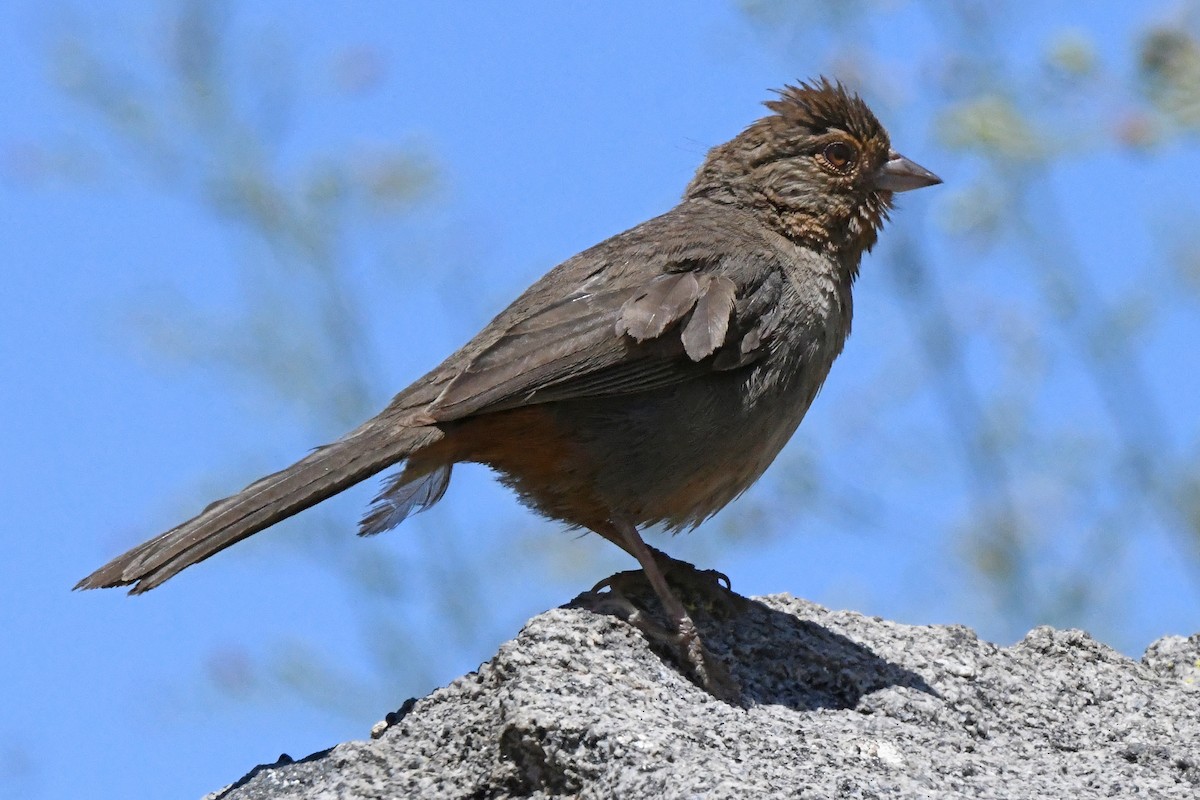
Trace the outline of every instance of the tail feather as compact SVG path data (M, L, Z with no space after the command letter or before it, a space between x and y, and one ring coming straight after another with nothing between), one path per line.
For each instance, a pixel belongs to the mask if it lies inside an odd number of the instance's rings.
M319 448L290 467L260 479L233 496L212 503L197 516L119 556L76 584L76 589L105 588L133 584L130 594L138 594L156 587L180 571L399 462L417 450L441 438L442 432L436 427L400 427L376 418L334 443Z
M380 492L374 499L371 506L360 522L359 536L373 536L397 526L409 516L420 512L437 503L443 496L449 484L452 465L442 465L424 474L412 475L411 461L409 467L386 479Z

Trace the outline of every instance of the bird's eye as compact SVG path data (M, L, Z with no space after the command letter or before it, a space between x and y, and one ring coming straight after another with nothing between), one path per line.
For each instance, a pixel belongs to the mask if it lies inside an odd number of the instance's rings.
M841 141L837 141L826 146L822 152L823 159L835 170L839 172L847 172L853 166L856 154L854 148L848 143Z

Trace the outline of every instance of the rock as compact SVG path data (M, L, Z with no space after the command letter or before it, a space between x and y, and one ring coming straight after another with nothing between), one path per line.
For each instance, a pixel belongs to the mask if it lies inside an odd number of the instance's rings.
M1162 638L1138 663L1077 631L1038 627L1011 648L998 647L961 626L909 626L848 612L834 612L783 594L755 599L745 613L722 620L696 618L710 650L727 664L744 689L744 708L718 702L688 681L670 661L655 654L641 635L620 620L568 606L535 617L484 666L402 709L369 741L347 742L302 760L259 767L210 799L241 800L276 798L551 798L967 797L980 798L1200 797L1200 636Z

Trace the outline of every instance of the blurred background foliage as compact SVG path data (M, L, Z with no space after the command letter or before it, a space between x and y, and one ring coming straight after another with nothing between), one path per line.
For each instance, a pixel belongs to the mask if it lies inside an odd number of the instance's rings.
M1151 163L1195 147L1200 120L1200 5L1183 2L1127 34L1121 51L1101 51L1086 27L1065 28L1048 40L1017 45L1028 4L963 0L820 2L741 0L736 4L752 35L731 46L768 47L780 61L780 81L804 76L814 62L865 94L907 153L938 172L966 176L939 189L932 238L900 212L871 263L888 295L895 336L854 375L835 373L819 403L838 409L832 430L803 433L758 491L735 504L689 543L688 557L718 560L723 548L791 533L816 516L894 543L923 527L922 545L948 553L964 596L913 599L913 616L966 622L1004 641L1039 623L1085 627L1130 651L1144 646L1122 610L1131 550L1141 536L1164 535L1190 581L1200 582L1200 471L1195 414L1168 411L1164 388L1146 375L1146 362L1196 340L1200 242L1192 191L1127 211L1158 231L1151 252L1088 243L1098 228L1117 231L1130 220L1079 218L1069 191L1122 191L1103 179L1114 159ZM317 82L304 49L283 38L231 39L228 2L187 0L154 11L155 48L129 50L137 35L96 37L88 20L70 19L50 55L53 79L106 133L65 138L21 159L30 182L66 180L103 192L113 181L149 181L221 224L237 267L236 290L219 297L171 286L129 301L129 329L176 370L204 368L258 409L283 410L311 445L351 428L399 388L385 366L395 345L370 319L410 309L373 304L373 287L422 287L413 302L442 303L450 328L464 338L517 289L489 274L486 253L448 252L443 173L435 142L403 140L365 146L336 141L318 154L289 151L288 132L322 91L368 97L392 77L385 56L368 47L335 54ZM353 596L371 669L350 671L316 641L277 642L266 654L214 653L205 675L232 696L290 692L333 713L377 713L440 677L438 655L449 646L483 655L488 596L511 588L491 564L517 562L567 572L579 544L549 525L499 516L494 524L516 531L486 546L444 517L433 535L416 519L395 533L410 544L385 550L355 541L347 506L307 513L295 535L268 543L331 571ZM873 57L896 14L912 14L916 6L935 40L903 65ZM296 452L237 453L226 471L188 494L189 501L226 493L232 479L276 468ZM938 509L910 508L940 486Z

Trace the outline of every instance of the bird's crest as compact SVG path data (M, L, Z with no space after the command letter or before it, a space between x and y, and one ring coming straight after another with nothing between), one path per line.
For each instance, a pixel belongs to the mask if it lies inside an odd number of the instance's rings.
M831 128L842 129L863 143L886 135L883 127L864 101L858 95L851 92L840 82L831 82L828 78L822 77L812 83L802 82L797 85L787 85L777 92L779 99L765 101L764 105L790 125L801 127L815 133L822 133Z

